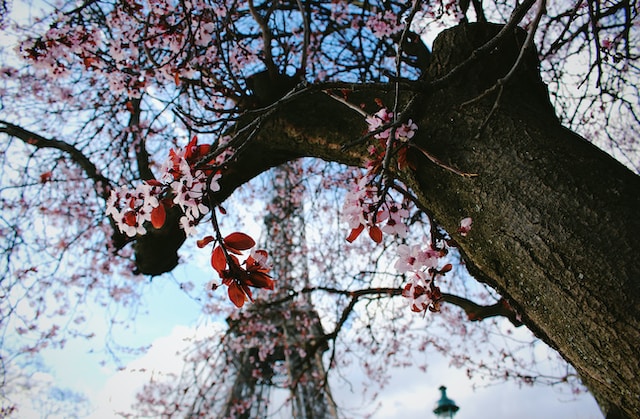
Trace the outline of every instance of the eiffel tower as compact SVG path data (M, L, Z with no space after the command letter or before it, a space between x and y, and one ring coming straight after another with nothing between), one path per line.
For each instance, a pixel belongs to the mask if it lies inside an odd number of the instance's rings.
M301 198L304 188L300 181L300 162L283 165L271 171L274 195L270 203L265 220L268 241L265 246L269 252L272 265L272 275L276 281L276 291L260 293L263 300L258 300L238 317L228 320L231 330L242 329L242 325L252 324L253 342L260 342L260 345L246 347L240 354L230 348L232 383L229 387L221 416L231 418L259 418L274 417L269 407L284 402L292 409L287 413L280 406L280 415L301 419L337 418L337 409L330 393L321 356L328 348L319 317L308 295L294 297L291 291L308 285L308 270L303 253L305 246L305 228ZM256 321L261 325L260 332L255 332ZM242 339L242 332L238 331L236 337ZM285 400L274 401L277 396Z

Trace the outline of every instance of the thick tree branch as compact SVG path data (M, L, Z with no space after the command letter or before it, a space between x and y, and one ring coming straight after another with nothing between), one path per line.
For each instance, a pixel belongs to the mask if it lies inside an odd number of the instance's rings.
M140 118L141 112L141 99L133 99L126 104L131 114L128 125L129 133L132 137L136 155L136 160L140 177L143 180L150 180L155 178L149 164L149 156L146 147L146 141L139 131Z
M469 320L474 321L480 321L489 318L499 316L506 317L515 327L519 327L523 324L518 315L508 303L505 299L501 299L493 305L487 306L480 305L468 299L451 294L443 293L440 301L456 305L464 310Z

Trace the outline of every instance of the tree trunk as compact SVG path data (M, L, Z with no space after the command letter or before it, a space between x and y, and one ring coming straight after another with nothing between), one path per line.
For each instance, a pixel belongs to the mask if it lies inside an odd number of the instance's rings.
M465 106L460 104L476 97L509 71L518 53L523 34L514 34L495 50L480 59L440 90L425 89L410 117L420 126L415 140L418 145L448 165L479 176L466 178L435 164L416 151L417 171L397 173L411 188L436 222L454 235L473 276L495 287L521 315L525 323L543 340L558 351L576 368L586 385L595 393L605 411L618 409L630 417L640 417L640 262L640 218L640 178L584 139L562 127L554 115L532 53L506 86L496 111L480 131L495 101L495 93ZM368 157L364 144L342 150L342 145L361 136L366 129L363 117L323 93L310 93L281 108L264 126L238 161L223 175L220 201L246 180L276 164L299 156L312 156L358 166ZM499 28L489 25L463 25L443 33L435 42L429 79L444 75L465 59L480 45L495 35ZM374 97L386 98L389 93L373 87L362 86L349 100L374 106ZM460 219L473 216L473 228L466 238L455 235Z

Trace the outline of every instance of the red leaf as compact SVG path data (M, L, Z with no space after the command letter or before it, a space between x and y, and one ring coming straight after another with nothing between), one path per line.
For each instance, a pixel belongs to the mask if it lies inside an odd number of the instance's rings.
M194 135L191 140L187 145L184 150L185 150L184 155L185 160L189 161L195 151L197 146L197 142L198 138Z
M43 184L48 182L51 181L52 177L52 171L48 171L41 174L40 175L40 183L44 183Z
M174 166L178 164L179 164L179 156L174 149L171 149L169 152L169 156L171 160L174 164Z
M242 288L244 292L248 298L251 302L254 302L254 300L252 296L252 293L250 289L247 285L242 285Z
M160 204L152 210L151 215L151 222L154 228L159 229L164 225L166 218L166 212L163 204Z
M383 235L381 229L376 226L372 226L369 230L369 235L372 240L377 243L381 243L383 238Z
M360 224L357 228L352 229L351 233L349 235L346 239L349 243L351 243L361 234L364 229L364 225Z
M398 150L398 169L403 170L409 168L415 171L416 169L416 164L413 157L413 154L410 155L409 152L410 151L409 147L405 145Z
M440 269L439 273L443 274L452 270L452 264L448 263L450 264L446 264L442 269Z
M230 234L224 238L224 244L228 247L238 251L247 250L253 247L256 243L251 237L244 233L239 232L235 232Z
M83 60L84 67L88 69L92 67L97 61L98 60L92 57L84 57Z
M198 145L196 148L194 157L200 158L203 157L210 151L211 147L209 144L204 144L202 145Z
M211 260L212 267L216 270L221 277L224 275L222 273L226 267L226 259L223 250L219 245L213 249Z
M203 248L210 243L216 239L214 237L209 235L209 236L204 237L203 239L197 240L197 245L199 248Z
M239 308L243 306L246 300L246 295L245 293L236 282L231 282L228 286L228 295L231 301Z
M256 288L263 288L271 290L275 289L274 288L274 282L270 276L264 272L260 271L249 272L249 280L247 281L248 285L252 286Z

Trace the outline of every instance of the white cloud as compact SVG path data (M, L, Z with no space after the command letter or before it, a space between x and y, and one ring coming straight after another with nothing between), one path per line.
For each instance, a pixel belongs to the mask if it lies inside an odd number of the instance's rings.
M223 331L223 325L216 323L210 323L203 327L175 326L168 335L157 339L153 342L148 351L142 356L129 363L126 368L115 373L106 383L103 389L94 399L94 405L95 409L89 417L91 419L103 419L119 417L116 412L128 412L135 401L137 392L153 377L161 377L170 374L179 374L183 367L183 360L179 353L189 346L193 338L213 337Z

